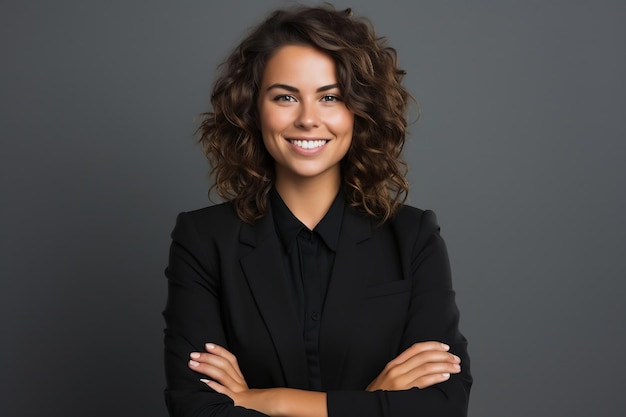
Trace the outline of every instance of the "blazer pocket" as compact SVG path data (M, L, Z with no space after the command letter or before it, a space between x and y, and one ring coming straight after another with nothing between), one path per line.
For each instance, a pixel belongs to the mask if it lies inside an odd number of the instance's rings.
M371 285L365 288L365 298L375 298L388 296L398 294L409 292L411 288L411 280L398 280L394 281Z

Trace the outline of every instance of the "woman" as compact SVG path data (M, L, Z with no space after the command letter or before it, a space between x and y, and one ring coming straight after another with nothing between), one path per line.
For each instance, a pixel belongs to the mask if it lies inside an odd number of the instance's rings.
M212 165L216 190L228 202L179 216L174 230L168 269L169 291L166 309L165 360L167 379L166 399L171 416L351 416L466 415L471 379L465 339L458 331L458 313L451 284L447 254L433 213L402 205L407 192L404 164L400 157L406 134L406 107L409 96L400 83L404 73L398 69L395 51L376 37L370 25L352 16L350 11L305 7L274 12L232 52L215 84L212 99L213 111L204 115L200 140Z

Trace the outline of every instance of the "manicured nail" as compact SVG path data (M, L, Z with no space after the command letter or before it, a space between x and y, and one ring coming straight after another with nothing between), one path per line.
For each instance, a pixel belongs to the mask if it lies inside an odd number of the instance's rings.
M441 343L442 348L447 351L451 348L446 344L442 343Z
M205 348L208 350L214 349L215 347L216 346L212 343L206 343Z
M453 367L455 370L460 371L460 365L456 364L454 364Z
M200 357L200 353L196 352L192 352L190 355L190 357L194 359L198 359Z
M208 385L208 384L213 381L211 381L207 379L200 379L200 381Z
M193 367L196 367L200 364L199 363L193 360L190 360L189 363L189 365Z
M453 355L456 362L460 363L461 361L460 357L459 357L455 355Z
M443 378L448 379L450 376L450 374L448 373L443 373L442 376Z

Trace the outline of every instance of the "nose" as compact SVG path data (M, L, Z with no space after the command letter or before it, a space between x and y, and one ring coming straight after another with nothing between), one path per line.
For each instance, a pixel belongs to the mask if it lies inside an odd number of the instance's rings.
M300 106L300 109L295 122L296 127L307 130L314 128L319 126L319 115L315 104L310 103L302 102Z

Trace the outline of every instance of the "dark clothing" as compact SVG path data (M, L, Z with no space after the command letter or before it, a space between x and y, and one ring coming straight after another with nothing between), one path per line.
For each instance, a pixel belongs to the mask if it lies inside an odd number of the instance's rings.
M283 245L282 255L288 282L292 288L297 311L301 311L299 317L306 351L309 385L308 389L318 391L322 389L319 352L319 344L320 326L324 303L339 238L344 202L342 194L338 194L327 213L312 231L295 217L274 187L270 195L270 201L277 234Z
M384 417L424 416L457 417L466 416L469 393L472 381L466 340L458 330L459 313L455 303L446 248L433 213L406 206L402 207L393 218L381 225L344 204L339 235L319 325L318 353L321 388L327 394L328 417ZM285 268L284 247L277 233L271 203L269 214L250 225L239 220L231 202L179 215L172 236L169 265L166 270L168 281L168 299L164 314L166 322L165 341L166 399L171 415L179 417L196 416L238 417L263 415L255 411L236 407L229 398L212 390L199 380L202 376L187 367L190 352L203 351L205 343L212 342L224 346L237 357L240 368L250 388L285 387L307 389L311 385L309 355L303 335L302 309ZM443 382L424 389L366 392L366 388L388 362L414 343L431 340L444 342L461 358L462 372ZM324 239L325 233L318 233L325 244L332 248Z

